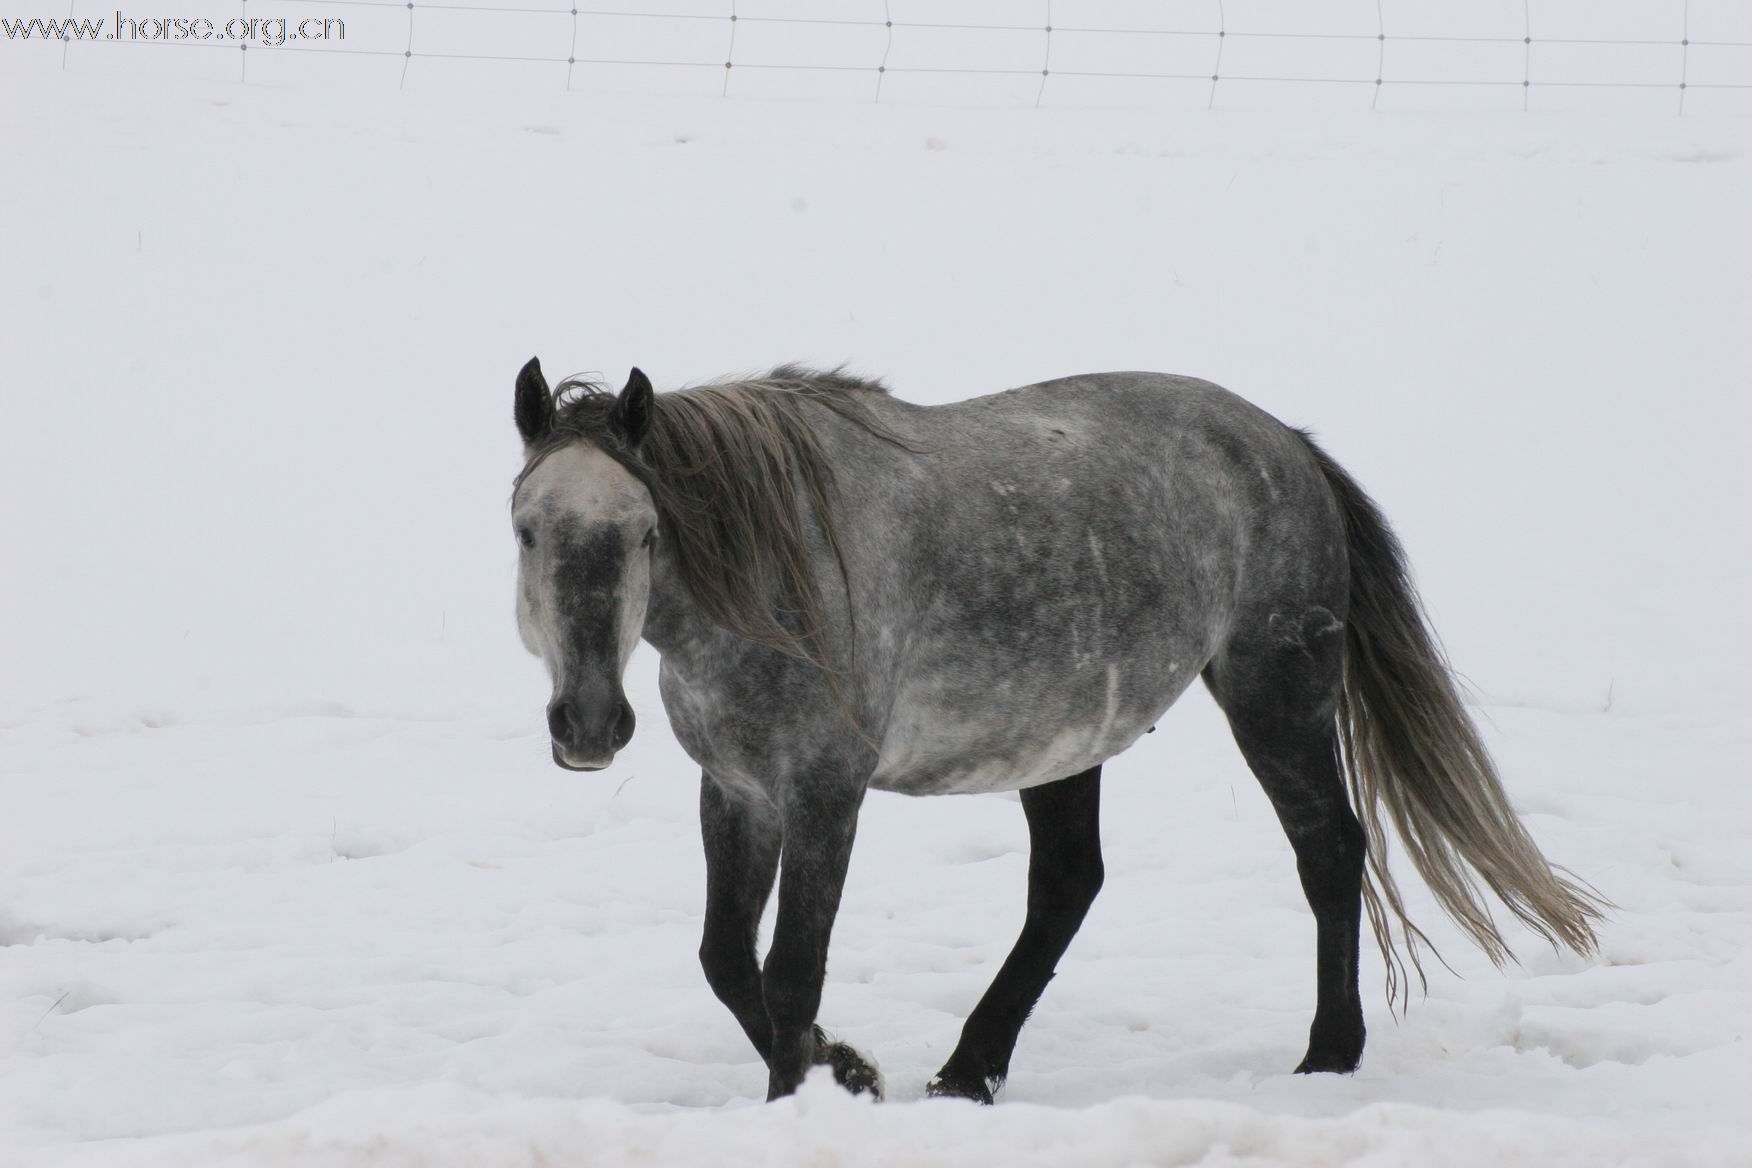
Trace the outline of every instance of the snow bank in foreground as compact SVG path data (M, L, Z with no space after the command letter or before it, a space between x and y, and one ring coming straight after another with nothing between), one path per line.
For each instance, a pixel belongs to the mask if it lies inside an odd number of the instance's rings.
M819 1074L794 1099L763 1108L669 1116L641 1115L611 1103L501 1102L445 1087L367 1093L261 1129L156 1141L133 1149L139 1164L335 1168L498 1168L576 1164L605 1168L665 1165L758 1168L781 1164L833 1168L910 1165L955 1168L1002 1164L1016 1168L1094 1168L1115 1165L1198 1166L1209 1168L1414 1164L1424 1168L1563 1168L1567 1166L1744 1164L1745 1142L1733 1131L1696 1133L1679 1140L1638 1137L1606 1123L1584 1125L1514 1111L1459 1115L1403 1105L1370 1105L1340 1120L1276 1117L1233 1104L1120 1100L1072 1112L1024 1104L995 1109L938 1101L888 1108L854 1100ZM69 1167L110 1162L100 1146L60 1161Z

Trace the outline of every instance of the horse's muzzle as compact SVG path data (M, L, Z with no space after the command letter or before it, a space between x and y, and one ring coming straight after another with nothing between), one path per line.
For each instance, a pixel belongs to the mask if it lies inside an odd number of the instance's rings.
M552 755L556 764L570 771L593 771L605 769L632 737L636 721L633 711L623 696L617 696L610 702L602 703L598 709L589 709L581 703L563 698L555 699L548 708L548 719L552 745Z

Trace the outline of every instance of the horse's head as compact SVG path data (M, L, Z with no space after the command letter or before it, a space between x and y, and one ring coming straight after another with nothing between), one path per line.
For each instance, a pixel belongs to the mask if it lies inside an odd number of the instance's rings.
M570 770L597 770L607 766L632 736L635 718L622 689L623 672L643 629L649 592L658 514L649 489L597 443L557 427L556 400L534 358L520 371L515 388L515 420L524 445L526 464L513 497L512 518L519 549L517 620L524 645L545 663L553 685L547 712L554 762ZM653 408L651 383L636 368L607 415L605 439L624 451L635 449L649 428Z

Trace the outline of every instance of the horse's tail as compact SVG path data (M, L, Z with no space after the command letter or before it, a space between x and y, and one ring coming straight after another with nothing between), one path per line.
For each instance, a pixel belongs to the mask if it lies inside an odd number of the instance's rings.
M1463 707L1456 683L1411 579L1404 551L1374 502L1351 477L1304 434L1342 513L1348 542L1350 579L1343 688L1337 711L1339 761L1369 844L1364 896L1371 925L1387 963L1389 1001L1405 968L1394 947L1387 914L1397 917L1420 982L1423 976L1417 945L1429 941L1408 919L1386 861L1385 821L1391 821L1417 869L1448 914L1498 966L1514 957L1479 894L1480 879L1520 921L1551 943L1587 956L1598 947L1594 927L1609 905L1591 889L1549 864L1516 816L1476 727Z

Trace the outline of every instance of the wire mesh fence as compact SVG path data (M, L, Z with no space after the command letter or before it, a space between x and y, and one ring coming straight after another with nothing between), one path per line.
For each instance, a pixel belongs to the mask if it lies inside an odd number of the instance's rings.
M1215 108L1293 106L1533 110L1580 107L1667 113L1752 113L1752 4L1742 0L1381 0L607 0L36 0L0 0L9 22L0 52L14 62L68 70L157 72L268 84L477 87L907 103Z

